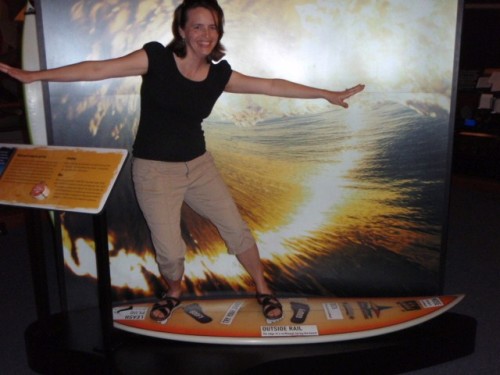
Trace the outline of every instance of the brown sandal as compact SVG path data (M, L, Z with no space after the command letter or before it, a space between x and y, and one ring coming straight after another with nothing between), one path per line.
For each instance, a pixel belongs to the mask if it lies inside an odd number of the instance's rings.
M163 295L160 301L154 304L150 311L150 318L153 320L164 324L170 317L175 309L180 305L181 301L174 297ZM158 311L164 316L160 318L152 313Z
M271 321L275 321L280 320L283 316L283 309L281 304L278 300L276 296L272 294L266 294L256 293L256 297L259 304L262 305L263 313L267 320ZM273 316L269 313L274 310L279 310L281 313L277 316Z

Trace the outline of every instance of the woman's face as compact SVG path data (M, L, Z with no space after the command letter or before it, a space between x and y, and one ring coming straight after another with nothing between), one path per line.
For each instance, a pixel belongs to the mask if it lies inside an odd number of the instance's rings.
M187 21L184 29L180 29L180 34L185 40L186 44L187 56L194 54L199 57L206 58L212 51L217 44L219 39L219 34L215 14L211 11L203 7L199 7L188 10L187 17Z

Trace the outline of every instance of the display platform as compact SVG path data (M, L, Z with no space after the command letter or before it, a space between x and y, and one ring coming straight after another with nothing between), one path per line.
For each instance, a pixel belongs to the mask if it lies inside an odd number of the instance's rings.
M289 345L319 343L349 340L376 336L393 332L411 327L436 317L452 308L463 299L463 295L443 296L397 297L389 298L336 298L330 297L280 298L283 308L283 317L278 321L269 321L262 315L262 308L254 298L199 299L183 300L166 322L157 322L150 318L150 312L154 302L146 303L124 304L113 308L114 327L137 334L166 339L190 342L217 344L262 345Z
M449 312L427 322L405 330L370 338L327 343L271 346L261 345L217 345L182 342L148 337L117 330L113 331L114 348L110 354L101 351L102 346L97 308L62 315L53 315L49 323L35 322L27 329L25 337L29 364L32 369L40 373L63 374L163 374L167 373L188 375L193 374L251 374L274 373L301 374L314 372L321 373L391 374L398 374L450 361L472 354L475 346L476 320L470 317Z

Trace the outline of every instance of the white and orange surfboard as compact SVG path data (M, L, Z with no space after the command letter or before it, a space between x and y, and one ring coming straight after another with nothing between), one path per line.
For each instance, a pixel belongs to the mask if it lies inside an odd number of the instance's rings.
M442 314L452 308L463 299L465 295L447 295L443 296L385 298L330 298L324 297L280 299L284 310L284 318L275 322L268 322L263 316L261 307L254 298L219 299L209 300L183 300L180 306L176 308L166 323L162 324L150 319L149 313L153 303L137 303L123 304L113 308L114 328L134 333L154 337L189 342L216 344L267 345L281 345L331 342L365 338L394 332L423 323Z
M48 145L46 121L45 105L42 84L41 82L34 82L23 86L24 92L27 127L31 143L38 145ZM37 70L41 68L39 39L35 8L32 0L26 3L23 26L22 43L22 68L28 70Z

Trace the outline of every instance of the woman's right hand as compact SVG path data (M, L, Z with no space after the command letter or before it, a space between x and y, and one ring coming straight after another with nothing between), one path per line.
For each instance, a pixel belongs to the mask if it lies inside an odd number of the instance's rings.
M23 83L30 83L34 81L33 72L28 71L16 68L6 64L2 63L0 63L0 72L2 72Z

